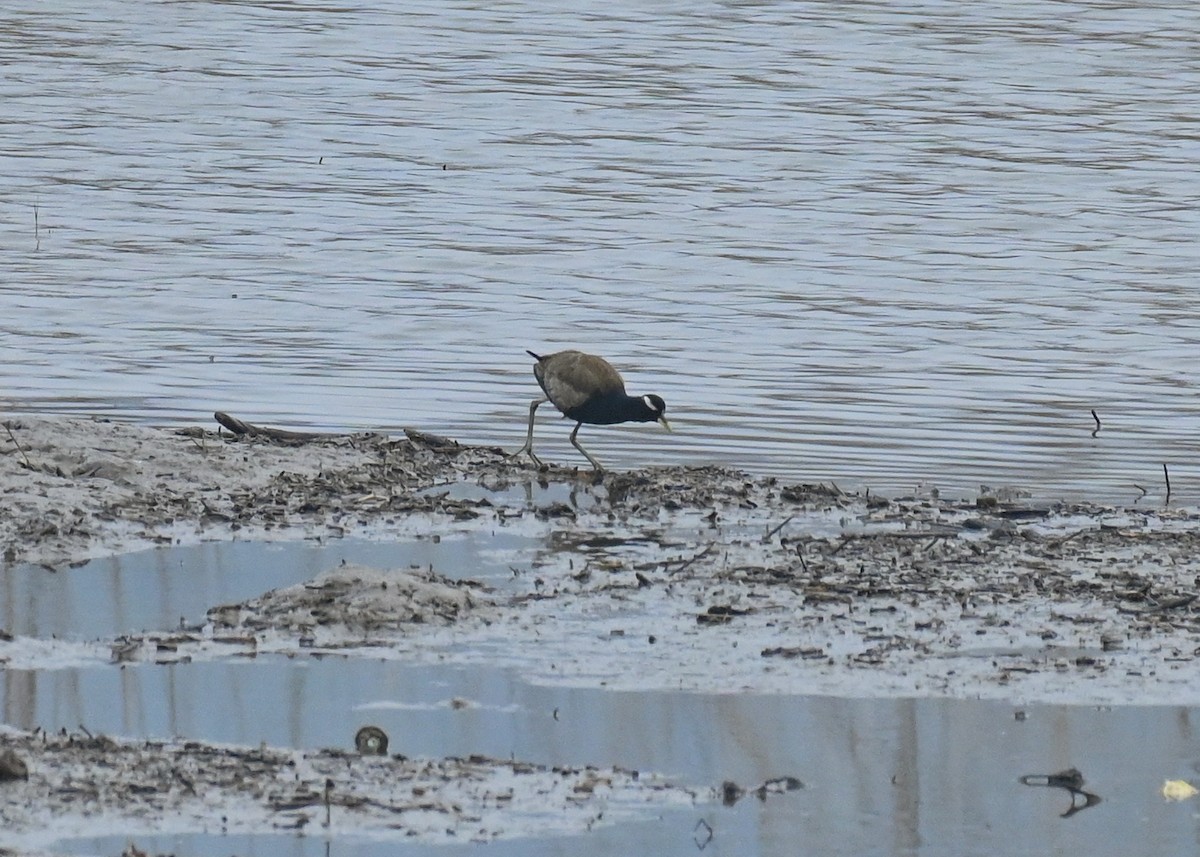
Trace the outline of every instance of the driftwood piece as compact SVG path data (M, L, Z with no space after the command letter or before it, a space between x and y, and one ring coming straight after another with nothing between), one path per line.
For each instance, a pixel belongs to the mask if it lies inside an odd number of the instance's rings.
M305 432L259 426L237 419L223 412L216 412L213 417L219 424L236 435L261 437L273 440L290 443L320 441L346 436L332 433L314 432Z
M434 434L419 431L414 429L405 428L404 433L410 441L422 444L434 450L447 451L456 450L462 447L458 441Z
M256 425L236 418L224 412L216 412L213 417L222 426L237 436L248 437L258 437L283 443L293 444L323 441L351 437L348 433L303 432ZM464 448L458 441L437 435L406 428L404 432L410 442L419 443L432 450L445 453L452 453Z

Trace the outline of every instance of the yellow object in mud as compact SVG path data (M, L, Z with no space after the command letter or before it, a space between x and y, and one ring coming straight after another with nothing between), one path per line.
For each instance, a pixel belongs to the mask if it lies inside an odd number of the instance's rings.
M1180 801L1188 799L1200 794L1200 790L1185 780L1166 780L1162 788L1162 795L1166 800Z

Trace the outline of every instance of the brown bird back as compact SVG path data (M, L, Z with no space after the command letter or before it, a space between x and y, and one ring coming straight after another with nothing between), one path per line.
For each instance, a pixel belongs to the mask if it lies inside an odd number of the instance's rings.
M549 399L560 411L567 412L581 405L590 398L618 392L624 394L625 390L624 382L618 371L603 358L574 350L567 350L540 357L534 368L535 377Z

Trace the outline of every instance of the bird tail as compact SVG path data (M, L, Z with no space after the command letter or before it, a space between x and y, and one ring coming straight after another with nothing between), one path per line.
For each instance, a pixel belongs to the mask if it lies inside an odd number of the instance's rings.
M533 357L540 362L543 358L539 355L529 350L526 350L526 353Z

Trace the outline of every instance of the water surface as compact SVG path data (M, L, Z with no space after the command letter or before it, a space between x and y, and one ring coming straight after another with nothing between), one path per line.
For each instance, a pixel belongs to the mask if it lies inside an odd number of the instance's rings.
M129 2L64 2L11 9L0 26L0 184L0 410L102 414L156 423L207 422L213 409L293 427L397 430L408 425L484 444L520 445L527 403L537 393L524 352L575 346L605 354L625 372L632 391L662 394L678 434L642 427L584 429L589 449L611 466L713 461L785 477L902 492L923 481L960 491L998 483L1132 501L1138 484L1160 492L1165 461L1178 497L1194 492L1200 416L1194 365L1200 138L1193 115L1200 78L1200 6L1168 0L1131 4L1092 2L752 3L495 3ZM544 416L538 438L548 459L583 462L565 441L569 427ZM1094 408L1105 426L1092 438Z
M790 775L803 780L804 789L759 801L750 795L731 808L708 804L585 836L535 839L524 853L502 843L498 853L603 855L695 852L694 827L702 819L713 828L713 853L729 855L907 855L914 857L1045 853L1050 842L1063 853L1188 853L1195 840L1194 803L1167 803L1159 793L1165 778L1195 779L1200 765L1196 709L1185 707L1014 706L1006 703L941 699L840 699L797 695L629 693L529 685L507 669L411 667L392 661L268 659L244 661L7 672L0 693L0 704L12 724L119 734L303 747L352 747L354 730L368 722L388 731L393 751L412 756L487 755L545 764L620 766L670 775L676 782L713 787L728 779L750 788L769 778ZM1075 766L1101 802L1064 819L1073 802L1067 791L1022 785L1023 775L1052 773ZM160 845L203 855L236 853L242 838L190 837ZM314 846L267 836L249 837L260 855L312 854ZM380 854L378 846L340 835L332 841L333 853ZM74 846L86 853L119 853L108 839Z
M415 664L396 659L300 654L154 663L143 661L0 669L0 718L10 727L119 736L283 747L351 749L356 729L372 724L389 733L392 751L415 757L485 755L546 765L612 765L666 775L676 782L708 789L730 780L746 788L780 776L798 777L805 788L760 802L749 796L732 807L704 804L579 836L450 848L445 853L610 855L694 853L700 820L715 832L703 851L731 855L891 855L911 857L1045 853L1048 842L1065 853L1186 853L1195 838L1195 803L1166 803L1159 794L1164 779L1200 779L1200 710L1192 706L1025 705L1018 701L811 696L802 683L781 694L626 691L538 684L514 669L483 661L471 665ZM53 572L32 565L4 569L0 589L0 626L25 638L105 639L132 630L165 630L202 619L205 607L304 580L343 560L388 566L412 564L500 585L546 543L527 535L448 535L390 543L355 540L281 545L231 542L141 552ZM382 846L351 837L207 836L133 837L142 850L211 857L245 853L279 857L329 852L374 857ZM1061 790L1023 786L1020 777L1078 768L1101 802L1064 819L1072 797ZM127 840L110 838L59 843L69 853L112 855L123 852ZM402 854L431 855L433 848L391 842Z

